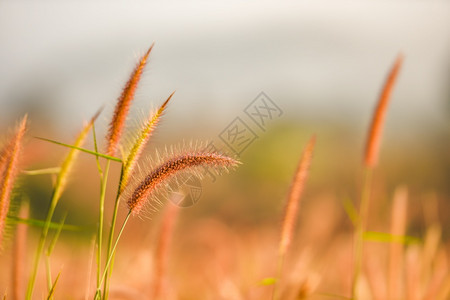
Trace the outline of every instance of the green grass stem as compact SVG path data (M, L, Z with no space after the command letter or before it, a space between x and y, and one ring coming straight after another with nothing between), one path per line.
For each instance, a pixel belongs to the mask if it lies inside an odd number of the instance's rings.
M368 212L370 201L371 188L372 180L372 172L373 172L371 168L367 168L365 171L361 196L360 208L358 221L356 227L355 237L354 244L354 268L352 284L352 299L357 300L357 289L358 283L361 273L363 257L364 235L366 228L367 224Z
M111 252L107 260L104 271L101 278L100 285L101 286L104 282L106 278L109 271L109 269L119 241L125 227L131 215L131 210L130 210L127 215L121 227L117 237L111 250ZM95 295L94 299L97 300L101 299L101 292L100 288L98 288Z

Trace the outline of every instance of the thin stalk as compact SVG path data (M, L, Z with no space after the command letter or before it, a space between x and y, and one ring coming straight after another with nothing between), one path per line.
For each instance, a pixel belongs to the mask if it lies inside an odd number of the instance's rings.
M91 240L91 246L92 250L90 252L88 265L87 269L86 284L85 295L84 299L87 300L89 299L90 295L91 282L92 272L92 268L96 250L95 248L96 246L96 242L97 238L94 234Z
M116 197L113 213L111 225L108 242L107 255L108 258L111 254L112 246L113 246L113 242L115 227L117 221L117 217L120 201L120 192L121 188L124 169L124 166L122 165L121 171L118 188L117 192ZM110 270L109 270L104 283L103 299L105 300L108 298L109 286L109 278L110 278L113 267L113 262L112 264ZM113 255L113 260L114 262L114 253Z
M131 215L131 210L130 210L127 215L122 225L115 242L112 248L111 253L108 257L103 274L102 275L100 282L100 287L104 282L105 280L114 255L119 241L125 227ZM101 291L98 287L94 299L98 300L99 299L101 298Z
M110 160L107 160L105 169L104 173L100 173L101 187L100 195L99 212L99 219L97 239L97 288L99 288L100 284L101 265L102 259L101 261L102 246L103 234L104 212L104 207L106 192L107 182L110 165Z
M61 221L58 225L58 227L53 238L53 239L48 247L45 255L45 259L47 271L47 283L49 294L50 299L54 299L53 298L50 294L53 286L55 284L52 282L51 269L51 265L50 258L54 248L60 235L65 222L67 216L67 212L66 212L63 217Z
M372 179L372 168L366 168L364 176L363 186L362 190L360 206L359 217L356 228L354 244L354 253L355 257L354 266L354 271L352 285L352 299L354 300L358 299L356 294L358 281L361 273L363 257L364 236L364 232L366 231L368 212L370 200L371 187Z
M42 229L33 265L29 283L27 288L26 299L29 300L32 296L36 278L40 260L45 244L46 237L47 237L51 222L54 212L63 192L68 180L69 173L78 155L77 149L83 144L86 137L94 122L98 115L98 112L87 125L85 125L77 137L73 146L69 146L72 148L63 162L61 166L61 170L57 177L48 211L43 229Z
M31 299L37 274L37 272L41 256L45 245L45 241L47 237L51 221L56 207L58 194L54 192L53 194L51 203L46 217L44 226L40 236L36 253L33 265L29 283L27 289L26 298L27 300Z
M49 293L52 287L53 283L51 279L51 271L50 258L51 257L47 256L45 258L46 267L47 279L47 288Z
M281 282L282 273L284 262L285 255L284 254L280 254L278 259L277 268L277 275L274 284L272 292L272 296L271 298L272 300L276 299L276 295L277 287L278 282Z
M96 135L95 124L93 124L92 129L93 134L94 148L96 153L98 153L98 147ZM101 156L97 155L96 156L96 162L99 174L100 174L101 177L103 173L100 163L99 158Z

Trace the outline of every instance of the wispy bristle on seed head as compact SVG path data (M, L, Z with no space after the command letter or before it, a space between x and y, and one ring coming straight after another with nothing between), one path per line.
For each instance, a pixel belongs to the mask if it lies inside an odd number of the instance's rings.
M142 57L139 62L136 66L131 75L123 90L121 95L118 100L115 108L112 120L111 120L107 137L107 154L113 156L115 155L125 123L126 118L130 109L131 103L134 98L135 92L148 59L148 57L153 47L153 43L146 53Z
M376 166L378 160L378 156L380 145L383 126L388 104L392 94L393 89L401 67L403 60L403 55L399 54L387 78L381 94L379 98L377 106L374 112L373 117L366 144L365 158L364 162L365 162L366 167L372 168Z
M23 138L25 134L27 121L27 116L24 117L17 127L14 135L1 152L0 164L0 246L2 245L3 233L10 204L10 197L14 184L15 179L18 173L18 162L22 147Z
M163 113L174 93L172 93L164 103L160 107L156 113L151 116L145 123L140 132L137 136L129 153L125 161L123 169L122 177L120 185L120 192L123 192L129 181L129 177L132 173L141 154L149 140L154 130L158 124Z
M150 195L156 191L173 177L185 171L194 171L198 167L209 167L212 169L225 169L236 166L240 163L232 158L218 153L198 151L199 152L192 152L175 156L165 161L149 173L139 185L135 188L127 202L129 208L134 214L138 214L140 212Z
M296 220L301 195L303 191L308 174L310 165L312 158L316 138L313 136L308 143L303 153L294 176L288 196L287 203L285 210L285 214L282 226L281 237L279 248L279 252L281 256L284 256L292 240L294 227Z

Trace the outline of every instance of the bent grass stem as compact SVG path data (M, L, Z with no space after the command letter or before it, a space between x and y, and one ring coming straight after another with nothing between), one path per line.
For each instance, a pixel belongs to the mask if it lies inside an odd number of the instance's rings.
M356 224L356 228L354 244L354 253L355 257L354 266L354 271L352 283L352 299L355 300L357 299L357 290L358 282L360 277L362 266L363 257L364 237L364 232L366 231L368 212L370 200L372 173L372 168L367 168L364 175L363 184L361 195L360 209L358 222Z
M111 254L109 255L106 263L105 268L100 281L100 286L103 285L103 284L105 280L114 255L119 241L125 227L131 215L131 210L130 210L127 215L122 225L115 242L114 241L114 245L111 250ZM96 300L101 299L101 291L98 287L94 299Z
M106 193L107 182L110 165L110 160L107 160L105 170L100 176L101 180L100 202L99 205L99 220L98 229L97 244L98 242L97 249L97 288L99 288L100 284L101 262L102 262L101 258L102 248L103 233L104 213L104 205Z
M111 254L111 250L113 245L113 242L115 227L117 221L117 217L120 200L120 191L122 183L123 173L124 167L122 163L121 173L117 192L116 197L113 213L111 225L110 232L108 240L107 256L108 258ZM110 270L107 275L104 284L104 288L103 299L107 299L108 297L109 285L109 279L111 275L112 269L114 264L112 263ZM113 256L112 254L114 261L114 253Z

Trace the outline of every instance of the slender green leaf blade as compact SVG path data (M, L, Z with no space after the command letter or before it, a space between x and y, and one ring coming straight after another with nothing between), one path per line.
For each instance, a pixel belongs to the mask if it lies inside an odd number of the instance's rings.
M267 286L274 285L276 283L277 279L273 277L270 277L262 279L259 283L259 285Z
M344 209L347 215L353 224L355 226L356 226L359 220L359 215L354 204L349 198L345 198L343 202Z
M54 282L50 291L49 292L47 299L48 300L52 299L54 294L55 288L57 284L61 274L61 272L59 272Z
M411 236L401 235L393 235L388 233L370 231L366 232L365 232L363 236L364 240L369 241L380 242L391 243L412 244L420 243L421 241L419 238Z
M26 170L22 171L24 174L29 175L40 175L53 174L57 174L60 172L61 168L59 167L55 167L53 168L48 168L33 170Z
M9 216L11 215L7 216L8 221L12 224L19 224L19 223L37 227L41 227L41 228L45 226L45 221L27 218L21 218L14 216ZM70 231L81 231L90 229L91 228L72 225L63 225L61 230ZM52 222L48 225L50 229L55 229L57 230L61 225L57 223Z
M55 141L50 139L38 137L35 137L35 138L62 146L77 150L93 155L115 161L120 162L122 163L122 159L107 155L90 150L83 148L67 144Z
M59 226L57 229L54 237L47 250L47 256L51 256L51 254L54 248L62 230L67 216L67 212L66 212L63 217L60 223L59 222Z

